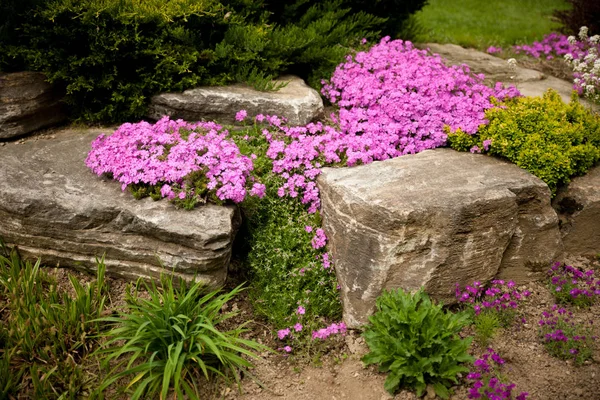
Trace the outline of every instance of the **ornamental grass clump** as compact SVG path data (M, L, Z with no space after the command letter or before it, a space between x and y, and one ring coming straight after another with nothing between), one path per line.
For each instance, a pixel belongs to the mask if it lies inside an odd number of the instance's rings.
M502 400L507 399L524 400L528 397L528 392L522 392L514 397L512 392L516 385L513 383L504 383L501 379L501 370L505 362L492 348L487 348L482 357L474 361L474 370L467 375L467 379L473 382L468 394L468 399L495 400Z
M549 354L560 359L567 360L573 360L576 364L580 365L587 360L591 359L595 339L591 326L594 322L590 320L590 326L584 326L576 322L573 318L573 313L557 305L553 305L551 309L542 313L542 317L539 321L539 336Z
M222 313L222 307L242 290L240 286L227 293L216 291L207 292L199 281L190 285L181 280L177 289L171 278L162 277L160 289L152 282L151 286L142 284L151 298L147 299L139 296L138 285L133 293L129 290L126 297L128 309L119 315L99 319L113 326L106 334L107 342L99 354L104 355L105 364L116 365L108 374L100 388L100 392L124 377L133 376L124 390L131 390L130 399L153 398L158 395L164 400L172 393L178 398L197 399L201 397L199 388L205 384L202 380L217 376L239 382L241 371L251 376L248 370L252 365L250 359L258 357L257 352L265 351L269 348L254 341L242 338L242 334L246 331L244 325L226 328L222 324L236 315L236 313Z
M419 397L423 394L428 384L432 384L437 395L445 399L450 396L449 387L453 383L457 383L457 374L469 371L462 363L474 361L467 351L471 342L470 338L463 339L458 335L462 328L468 325L469 317L466 312L455 313L443 310L442 305L432 303L427 294L421 289L413 294L399 289L395 291L386 291L376 300L376 312L370 318L363 335L370 350L362 359L365 364L377 364L380 371L389 373L384 385L386 390L392 394L402 387L414 388Z
M99 135L92 144L92 148L86 160L86 165L99 175L108 174L114 179L120 182L124 191L128 187L136 198L149 196L156 200L165 197L188 209L208 201L220 204L227 201L238 203L242 202L248 193L255 196L264 196L265 186L257 182L252 183L254 178L250 176L253 166L251 157L242 155L233 141L228 138L228 131L213 122L188 123L182 120L174 121L164 117L155 124L144 122L122 124L111 136Z
M600 294L600 279L595 279L594 274L594 270L583 271L572 266L567 265L556 261L552 266L548 272L548 277L550 289L558 304L572 304L579 307L586 307L592 305Z
M102 259L97 262L97 279L84 285L73 275L68 276L73 295L59 288L55 279L44 271L39 259L34 263L22 259L15 248L9 249L0 241L0 357L0 378L0 398L15 398L72 399L89 396L97 377L85 367L85 362L99 344L98 336L106 329L97 319L106 311L107 289L104 279L105 267Z

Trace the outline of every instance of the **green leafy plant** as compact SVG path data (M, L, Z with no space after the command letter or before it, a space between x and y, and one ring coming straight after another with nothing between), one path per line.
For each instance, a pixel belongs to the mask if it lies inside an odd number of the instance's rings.
M201 377L220 376L228 380L232 377L239 382L239 372L243 371L248 374L252 364L247 358L257 358L256 352L268 350L266 346L240 337L245 331L244 325L231 329L223 329L222 324L237 314L233 313L221 313L222 307L243 289L239 286L230 292L221 294L218 290L207 293L200 282L189 285L182 281L176 289L171 277L162 277L160 289L154 282L149 286L142 283L149 296L149 300L139 296L140 282L132 293L130 287L127 296L128 311L98 320L112 325L112 329L104 335L108 338L105 348L99 351L106 363L117 360L117 366L110 371L99 389L100 393L120 378L134 375L125 389L132 388L131 399L148 398L159 393L161 399L166 399L171 390L179 398L199 399L199 390Z
M475 339L481 347L486 348L488 347L491 341L501 327L501 322L498 315L498 311L492 309L490 310L486 310L477 315L473 318L475 333Z
M442 304L434 304L422 289L413 294L406 292L400 288L396 291L386 291L376 300L376 313L368 319L370 323L363 334L370 351L362 360L366 364L378 364L380 371L389 373L385 383L385 389L392 394L402 387L415 388L418 396L423 394L428 384L432 384L437 395L443 398L449 398L448 386L457 382L457 374L469 370L460 363L473 362L473 357L468 354L467 350L471 342L471 338L461 339L458 332L469 323L469 316L466 312L456 313L442 310Z
M83 286L74 276L68 276L75 296L59 290L55 280L40 269L40 259L35 264L21 259L16 249L8 249L0 242L0 310L4 310L3 321L6 325L0 337L3 344L0 356L0 373L9 369L11 378L7 380L0 379L0 394L15 391L28 394L31 398L60 399L74 399L90 391L94 376L85 370L81 363L98 345L97 336L102 331L102 325L95 321L105 311L106 289L104 281L105 268L103 260L99 260L96 280Z
M556 91L550 89L541 97L520 97L507 102L505 106L488 109L485 114L490 123L481 127L476 135L469 135L459 130L448 135L448 140L452 148L461 151L484 152L507 159L543 180L555 195L558 186L569 182L571 177L584 174L600 160L600 117L591 112L578 102L575 91L569 104L565 104Z

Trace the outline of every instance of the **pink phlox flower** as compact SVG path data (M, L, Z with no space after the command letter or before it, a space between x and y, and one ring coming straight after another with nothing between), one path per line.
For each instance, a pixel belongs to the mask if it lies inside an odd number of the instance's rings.
M279 339L282 340L289 335L290 335L290 329L288 328L284 329L279 330L277 334Z
M235 120L239 122L240 122L244 121L247 116L247 111L243 109L239 111L238 111L235 116Z

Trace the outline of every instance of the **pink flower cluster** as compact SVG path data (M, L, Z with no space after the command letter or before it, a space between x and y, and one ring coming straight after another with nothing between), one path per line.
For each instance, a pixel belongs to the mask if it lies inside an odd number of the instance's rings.
M581 306L590 305L600 296L600 280L594 277L595 272L591 269L586 271L582 271L575 267L558 262L555 262L548 272L549 279L551 288L557 300L562 303L567 303L571 302Z
M309 205L309 212L315 212L320 206L319 193L315 181L323 165L340 164L350 166L370 163L445 145L447 136L443 129L447 125L453 130L460 129L467 133L474 134L480 125L486 123L484 110L493 107L492 97L499 99L511 98L520 95L515 87L504 89L501 83L493 89L483 85L483 75L472 75L466 65L447 67L439 55L429 56L426 51L415 49L411 43L386 38L366 52L359 52L338 67L329 82L324 82L323 94L340 107L338 115L331 115L337 126L327 126L318 122L299 127L287 127L274 116L260 116L278 132L262 131L270 144L267 156L273 160L273 172L285 178L285 184L279 188L279 196L299 197L302 203Z
M476 281L472 285L467 285L464 291L461 291L459 284L456 284L455 295L459 302L473 304L474 312L478 315L485 309L494 309L498 311L517 308L520 301L522 301L530 295L530 292L526 290L522 292L517 289L513 281L506 282L503 280L492 280L491 286L487 288L480 282Z
M497 378L498 372L506 362L492 349L488 348L481 358L477 359L474 363L475 371L469 373L466 378L473 381L473 385L470 389L468 395L468 399L492 399L496 400L509 399L513 398L512 392L516 385L513 383L507 384L503 383ZM521 392L514 398L517 400L526 400L529 394L526 392Z
M485 123L484 111L492 106L491 97L502 99L520 95L516 88L504 89L501 84L492 89L483 84L484 75L472 75L467 65L447 67L439 55L429 56L427 51L415 49L411 43L400 40L390 41L388 36L367 52L359 52L337 68L330 81L322 90L331 102L340 106L340 128L347 134L361 136L355 139L352 150L367 154L363 156L357 155L348 161L349 165L356 161L367 162L417 152L442 145L447 141L442 127L449 125L452 130L461 129L468 133L475 133L480 125Z
M584 52L584 46L580 43L571 44L568 39L568 36L557 33L550 33L543 38L540 42L536 41L529 45L517 45L512 47L516 54L525 54L535 58L544 57L549 60L558 57L562 57L567 54L578 55Z
M164 117L155 124L144 122L122 124L110 137L103 134L94 139L85 164L97 175L108 173L122 184L122 190L133 184L143 184L151 186L159 186L162 197L182 199L200 195L199 191L207 190L214 192L217 198L223 201L228 200L238 203L244 200L251 179L247 179L254 167L251 158L242 155L233 141L227 140L228 132L214 122L199 122L194 124L179 120L174 121ZM206 188L186 187L185 178L190 174L198 171L202 172L207 179ZM251 195L262 197L265 192L265 186L255 182L250 191Z
M500 47L491 46L485 51L489 54L495 54L500 53L504 50Z
M345 335L347 331L347 325L343 322L338 323L333 323L329 326L325 328L320 329L317 331L313 331L312 336L313 339L320 339L324 340L328 338L328 337L332 335L337 334Z

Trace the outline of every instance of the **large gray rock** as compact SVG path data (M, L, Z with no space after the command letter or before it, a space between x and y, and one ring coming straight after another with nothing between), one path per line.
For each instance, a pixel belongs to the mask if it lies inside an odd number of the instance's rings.
M227 86L203 87L187 90L182 93L166 93L155 96L151 99L149 118L158 119L165 115L190 121L207 120L215 120L221 123L235 123L234 117L239 110L245 109L251 117L260 114L285 117L290 125L304 125L321 116L323 112L323 102L317 91L306 85L302 79L294 76L286 76L281 78L276 82L288 82L286 86L276 91L266 92L258 91L244 84L238 84Z
M0 139L7 139L24 135L38 129L56 124L65 120L66 116L62 109L60 102L61 96L45 79L44 74L33 72L17 72L15 73L0 73Z
M600 252L600 166L595 166L584 176L575 178L564 188L560 190L553 202L555 208L561 220L561 230L566 253L573 255L597 256Z
M453 44L443 44L427 43L419 46L428 49L434 54L438 54L448 61L449 65L467 64L474 74L485 74L485 81L489 86L498 82L515 85L524 96L541 96L549 89L553 89L559 93L564 102L569 102L573 91L572 83L555 77L546 75L538 71L518 66L514 69L510 69L506 60L474 49L469 49ZM582 104L596 111L600 111L599 107L581 98Z
M353 168L324 169L318 181L321 192L323 220L341 289L345 322L353 328L367 322L367 317L374 310L375 300L384 289L402 288L414 290L422 286L435 298L448 302L454 301L455 283L465 285L476 280L485 281L497 276L522 282L542 274L549 262L561 254L561 243L557 216L550 204L550 190L541 180L516 166L487 156L458 152L448 149L437 149Z
M161 273L172 273L187 279L195 278L217 286L225 281L232 248L232 242L240 221L237 208L211 205L188 211L177 209L167 201L135 200L130 193L121 191L120 184L94 175L84 164L91 142L101 131L83 131L63 130L50 139L30 140L22 144L10 144L0 147L0 235L9 245L17 245L25 256L41 257L44 264L68 266L84 269L95 269L95 257L106 255L107 273L130 279L159 277Z
M491 84L498 82L512 83L515 82L533 82L542 80L545 76L541 72L517 66L516 70L510 70L506 60L488 54L474 49L466 48L452 44L444 44L429 43L421 45L421 47L429 49L432 53L437 54L448 61L450 65L454 65L467 64L473 73L478 74L484 73L486 83Z

